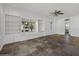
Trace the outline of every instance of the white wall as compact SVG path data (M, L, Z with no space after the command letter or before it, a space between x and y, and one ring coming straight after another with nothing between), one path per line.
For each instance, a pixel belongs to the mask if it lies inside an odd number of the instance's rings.
M1 3L0 6L0 51L3 45L3 41L5 32L5 18L4 20L5 16L4 18L3 7Z
M79 15L77 16L75 16L70 18L71 20L71 24L70 27L71 25L70 30L71 35L76 36L78 36L79 38Z
M56 34L64 34L65 27L64 26L64 19L56 19L55 22L55 27L56 25L55 30Z
M78 36L79 38L79 15L71 17L60 19L56 20L56 34L64 34L65 33L64 29L65 31L65 27L63 26L65 26L64 21L64 19L70 19L70 34L73 36Z
M4 36L3 39L0 41L3 42L3 46L4 44L12 43L12 42L23 41L24 40L32 39L38 37L52 34L51 30L50 30L50 22L49 19L40 15L37 15L37 14L32 13L31 11L28 11L28 10L18 9L19 8L11 7L11 6L3 6L3 11L4 11L4 13L2 13L3 16L1 16L2 18L3 18L2 20L1 23L3 23L1 27L2 28L2 31L0 31L4 33ZM40 28L38 29L39 31L34 33L19 33L19 34L10 34L10 35L5 35L5 19L4 18L6 17L2 17L5 16L5 14L8 14L9 15L21 16L21 17L29 18L30 19L40 20L42 23L40 23L40 26L39 26ZM1 14L1 13L0 14ZM4 20L3 19L4 19Z

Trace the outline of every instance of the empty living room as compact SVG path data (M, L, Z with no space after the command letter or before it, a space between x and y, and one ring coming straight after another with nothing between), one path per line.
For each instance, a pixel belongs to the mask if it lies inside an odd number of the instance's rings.
M0 3L0 56L79 56L79 4L77 3Z

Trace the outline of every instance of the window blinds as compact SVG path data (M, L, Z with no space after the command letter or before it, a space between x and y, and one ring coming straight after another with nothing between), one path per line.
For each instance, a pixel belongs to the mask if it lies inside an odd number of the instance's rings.
M15 34L20 32L20 17L11 15L5 15L5 34Z

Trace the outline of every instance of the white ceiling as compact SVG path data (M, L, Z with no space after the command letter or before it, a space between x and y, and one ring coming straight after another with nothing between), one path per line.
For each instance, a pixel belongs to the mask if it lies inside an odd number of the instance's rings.
M32 12L36 14L38 14L42 16L49 16L49 12L56 10L60 10L65 13L63 14L65 15L59 17L69 17L74 16L79 14L79 4L75 3L6 3L5 5L16 7L21 9L28 10L31 12Z

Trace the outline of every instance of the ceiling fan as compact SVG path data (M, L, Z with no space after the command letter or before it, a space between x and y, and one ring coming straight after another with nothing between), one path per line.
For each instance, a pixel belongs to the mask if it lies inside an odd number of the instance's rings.
M60 10L55 10L54 12L50 11L52 12L49 12L49 16L53 16L53 23L54 27L53 31L55 32L56 28L55 27L55 16L63 15L64 13ZM52 24L52 21L49 23Z
M57 16L65 14L63 12L59 10L55 10L54 12L49 12L50 15Z

